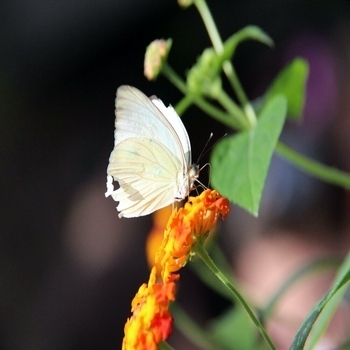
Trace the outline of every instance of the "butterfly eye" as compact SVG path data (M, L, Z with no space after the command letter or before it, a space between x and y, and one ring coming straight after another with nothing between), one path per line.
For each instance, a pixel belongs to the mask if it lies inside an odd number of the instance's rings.
M190 180L193 179L193 183L199 176L199 174L200 170L198 165L196 164L192 164L189 168L188 175Z

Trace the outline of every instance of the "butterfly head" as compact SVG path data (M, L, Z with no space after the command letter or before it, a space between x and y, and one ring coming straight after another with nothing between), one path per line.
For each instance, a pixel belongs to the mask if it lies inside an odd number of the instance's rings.
M189 184L189 191L193 190L195 187L195 183L199 176L200 169L198 164L193 164L189 166L187 176Z
M176 191L174 197L175 201L180 201L186 198L189 194L195 187L194 183L198 180L197 179L199 175L199 171L200 171L199 167L197 164L193 164L189 166L188 165L187 173L183 175L182 179L178 182Z

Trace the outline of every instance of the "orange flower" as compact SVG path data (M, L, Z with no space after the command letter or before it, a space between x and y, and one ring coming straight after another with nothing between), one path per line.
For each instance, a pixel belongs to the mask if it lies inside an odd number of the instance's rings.
M218 192L207 189L199 196L190 198L183 208L173 211L165 229L163 242L157 252L155 266L152 268L148 284L142 284L132 302L132 315L125 324L122 350L156 350L159 344L170 336L172 331L173 319L169 311L169 303L175 300L175 283L179 278L179 274L174 273L184 266L193 253L195 243L201 244L214 227L220 215L225 218L230 209L228 200L220 196ZM156 266L160 266L163 283L156 283Z
M164 230L170 217L172 213L173 205L168 206L156 211L152 214L153 222L153 226L150 232L147 237L146 246L146 255L148 264L151 269L155 264L155 259L156 253L163 240ZM160 266L157 266L157 271L160 272Z
M132 302L132 309L133 315L127 321L124 328L124 337L122 346L122 350L156 350L159 343L167 339L172 331L173 318L168 310L170 301L175 301L175 280L178 278L169 279L169 283L164 284L156 283L156 270L154 267L151 272L148 284L142 284Z
M193 246L200 241L206 238L215 225L220 215L225 218L230 209L228 200L222 197L217 191L208 189L200 195L196 197L189 197L188 201L183 208L173 212L169 220L164 233L164 239L160 247L157 252L156 259L156 264L160 264L162 269L162 279L165 284L172 273L177 271L186 264L188 260L193 254Z

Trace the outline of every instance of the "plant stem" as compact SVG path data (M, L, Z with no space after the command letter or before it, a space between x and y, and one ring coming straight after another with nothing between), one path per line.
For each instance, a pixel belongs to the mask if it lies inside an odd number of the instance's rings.
M325 182L336 185L340 186L346 189L350 189L350 174L332 167L327 166L319 162L302 155L292 149L286 145L279 141L276 147L277 153L293 164L297 167L309 174Z
M260 333L264 339L271 349L276 350L275 346L269 337L266 331L245 300L239 292L221 272L217 267L210 257L205 249L204 250L203 244L197 244L195 250L198 255L203 261L207 266L217 277L234 295L241 304L248 314L251 319L258 329Z
M239 80L235 70L231 62L226 60L223 65L223 69L233 89L234 90L247 118L250 125L253 126L256 124L256 116L253 108L251 105ZM213 45L214 49L217 54L221 54L224 49L223 43L219 33L209 9L205 1L206 0L195 0L194 2L201 16L208 33Z
M161 73L165 75L164 76L169 79L169 81L175 85L184 95L186 95L187 89L186 83L182 80L182 79L172 68L168 63L164 63Z
M223 50L223 45L222 40L216 26L210 11L205 1L206 0L195 0L194 3L198 10L201 16L210 38L212 42L214 48L217 53L221 53Z
M163 65L162 73L166 77L190 100L202 110L207 114L211 116L218 121L227 126L233 129L240 129L241 125L233 118L229 115L220 109L211 104L199 96L193 95L187 91L187 87L184 81L177 74L167 63ZM189 101L186 102L189 103Z
M187 109L191 106L193 102L192 98L188 95L185 95L176 105L175 107L174 107L176 111L180 116L184 114Z
M224 90L221 90L216 96L216 97L219 102L231 115L233 117L237 120L240 125L240 129L248 129L252 126L247 119L246 116L242 111L230 97L228 96Z
M158 346L158 350L174 350L168 343L163 341L164 342L161 342Z
M256 121L256 117L255 112L249 101L247 97L234 67L230 61L226 61L223 65L223 69L232 87L235 92L240 103L243 108L247 118L249 121L251 125L255 125Z

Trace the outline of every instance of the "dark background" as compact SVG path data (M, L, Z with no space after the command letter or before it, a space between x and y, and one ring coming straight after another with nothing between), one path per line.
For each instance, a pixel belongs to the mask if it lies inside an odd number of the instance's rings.
M134 85L149 95L156 94L166 104L175 104L182 95L162 77L150 84L143 76L143 60L145 48L153 39L172 37L174 42L168 62L182 75L210 43L200 18L194 7L184 10L178 7L176 1L149 1L127 0L83 1L9 0L0 2L0 158L1 162L0 291L0 349L114 349L120 347L125 320L129 315L131 300L139 285L147 280L148 272L144 255L144 242L151 225L151 217L119 221L113 200L104 198L107 163L113 146L115 90L122 84ZM311 70L304 126L287 126L284 138L298 148L330 163L349 170L348 141L349 47L350 1L297 1L242 1L222 0L208 2L223 39L244 26L251 24L259 25L275 40L276 46L272 50L258 43L245 43L239 48L234 61L238 72L251 99L258 97L278 70L295 55L302 55L310 60ZM270 202L276 187L266 191L264 217L281 223L297 225L302 210L311 210L314 193L324 196L324 188L277 162L269 176L268 184L282 183L280 200L288 199L285 210L277 215ZM226 131L194 108L190 108L184 118L191 140L195 160L211 131L220 136ZM339 204L320 208L328 224L344 220L344 193L331 191L330 202ZM301 182L304 186L300 192L304 204L301 209L295 192ZM236 249L239 239L233 235L232 249ZM287 174L292 179L283 186Z

